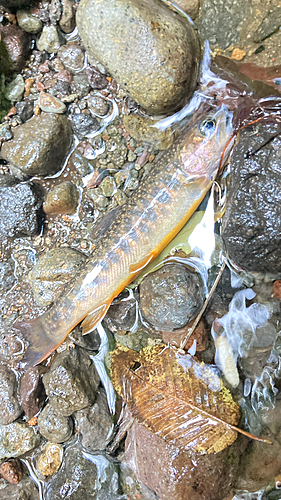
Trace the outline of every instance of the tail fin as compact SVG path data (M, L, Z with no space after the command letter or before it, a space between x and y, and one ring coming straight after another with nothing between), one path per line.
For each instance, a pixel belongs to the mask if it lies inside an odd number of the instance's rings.
M20 322L12 325L20 331L24 339L28 343L24 357L22 361L26 366L27 368L38 364L46 358L60 345L62 341L58 343L57 339L52 339L45 330L44 324L42 320L43 315L29 322Z

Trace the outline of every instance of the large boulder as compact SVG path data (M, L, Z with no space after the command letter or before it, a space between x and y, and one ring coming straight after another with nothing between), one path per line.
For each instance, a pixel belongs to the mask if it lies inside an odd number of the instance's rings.
M281 271L281 252L280 237L281 229L280 206L281 201L280 176L281 160L280 156L281 140L281 125L261 123L252 127L242 130L240 140L234 151L231 162L231 173L227 207L223 222L223 237L231 259L247 271L251 271L276 273Z
M77 24L80 35L87 50L90 62L94 64L96 59L100 61L112 75L131 95L143 108L149 112L157 114L172 111L180 107L182 101L190 96L195 88L197 74L196 70L199 57L199 43L190 23L157 0L105 0L101 2L97 0L82 0L79 5L77 13Z
M59 171L62 166L62 163L70 147L72 140L72 134L70 124L66 116L53 113L42 113L41 115L35 116L19 127L15 129L14 138L10 141L5 143L2 147L1 153L3 157L17 167L25 176L42 175L51 175Z

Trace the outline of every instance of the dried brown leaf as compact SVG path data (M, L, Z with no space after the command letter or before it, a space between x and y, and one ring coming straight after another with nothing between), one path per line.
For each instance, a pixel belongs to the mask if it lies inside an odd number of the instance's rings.
M237 437L237 430L230 427L237 425L240 416L239 407L233 400L229 391L224 387L220 380L216 391L210 389L216 376L209 372L209 380L199 378L200 367L207 370L206 365L196 362L186 373L178 361L178 352L175 348L156 346L146 348L140 353L124 348L118 348L112 354L112 380L117 391L126 401L133 416L156 434L182 449L189 449L202 453L217 453L233 443Z

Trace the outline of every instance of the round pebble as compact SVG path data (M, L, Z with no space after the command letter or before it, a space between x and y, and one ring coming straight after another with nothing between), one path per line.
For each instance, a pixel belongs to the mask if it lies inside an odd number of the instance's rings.
M42 28L43 24L41 20L38 18L32 15L28 12L24 10L21 10L17 11L17 17L18 25L27 32L34 34L38 33Z
M43 410L39 416L38 419L39 430L43 437L55 443L61 443L67 441L71 437L73 428L73 423L71 418L63 416L58 414L54 408L49 404L43 409Z
M66 110L66 105L59 99L54 96L51 95L44 92L41 92L39 96L38 104L41 110L45 112L63 114Z
M75 184L67 181L56 186L48 192L47 196L44 202L43 207L45 213L54 215L61 214L65 214L70 215L74 214L77 208L79 201L79 191Z
M59 444L48 442L43 450L43 451L38 460L37 466L40 472L45 476L51 476L58 471L61 465L63 456L63 447Z

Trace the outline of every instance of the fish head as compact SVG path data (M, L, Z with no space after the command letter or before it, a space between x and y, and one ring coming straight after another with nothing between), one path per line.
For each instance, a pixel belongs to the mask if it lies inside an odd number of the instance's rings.
M234 137L233 112L229 110L226 106L222 106L210 109L207 112L198 114L196 118L190 125L188 133L185 137L185 147L182 151L182 161L185 171L192 175L199 176L205 176L209 179L214 179L217 173L220 164L226 160L233 146L235 138Z

